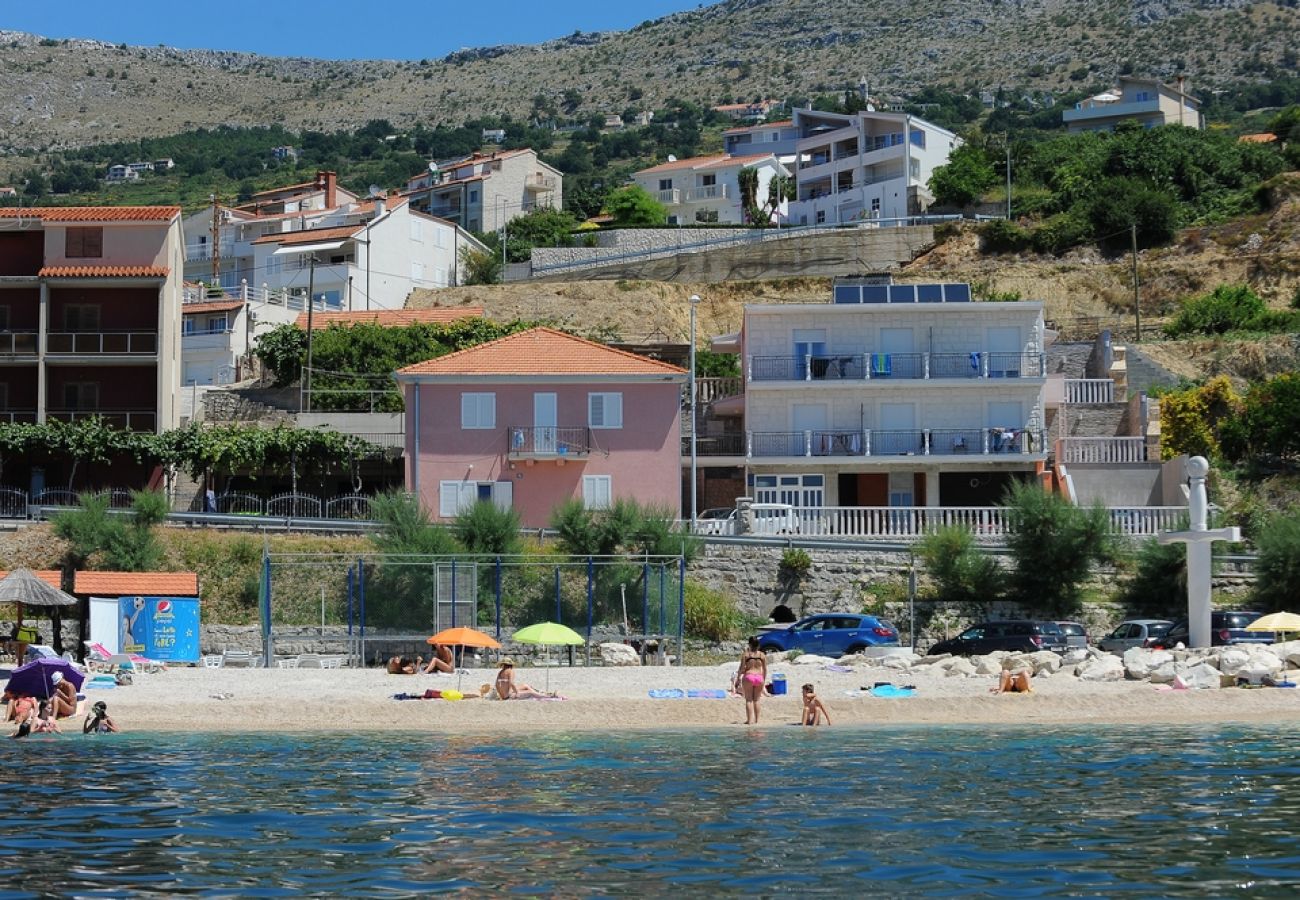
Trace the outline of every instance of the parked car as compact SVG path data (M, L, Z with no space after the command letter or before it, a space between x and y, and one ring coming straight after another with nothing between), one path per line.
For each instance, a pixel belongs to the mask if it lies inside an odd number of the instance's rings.
M972 626L953 638L937 643L930 648L929 654L980 655L999 650L1030 652L1046 649L1061 652L1068 648L1065 637L1056 622L1025 620L987 621Z
M1090 642L1085 626L1077 622L1061 621L1056 623L1065 639L1068 648L1085 648L1089 646Z
M801 529L798 514L794 506L788 504L772 503L754 503L750 506L753 524L751 533L758 535L779 535L798 534Z
M899 645L898 631L888 621L869 615L831 613L807 617L786 628L764 630L757 635L760 649L765 652L778 652L792 650L832 657L855 653L870 647Z
M1211 646L1219 646L1249 643L1272 644L1275 640L1275 632L1253 632L1245 630L1246 626L1263 614L1254 611L1211 612ZM1176 621L1160 640L1158 646L1164 649L1170 649L1180 643L1186 646L1190 645L1189 628L1186 618Z
M736 512L735 508L724 508L708 508L697 514L696 529L697 533L711 535L735 535L735 526Z
M1148 619L1134 619L1123 621L1108 635L1097 644L1101 650L1123 653L1127 649L1134 647L1150 648L1158 645L1173 624L1170 620Z

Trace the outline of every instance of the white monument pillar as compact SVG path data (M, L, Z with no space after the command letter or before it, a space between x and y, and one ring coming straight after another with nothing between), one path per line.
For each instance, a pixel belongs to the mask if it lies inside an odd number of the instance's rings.
M1188 459L1185 470L1189 480L1189 506L1190 530L1182 532L1167 532L1157 536L1160 544L1183 543L1187 544L1187 570L1189 640L1192 647L1209 647L1211 643L1211 577L1212 541L1236 542L1241 540L1240 529L1235 526L1211 530L1208 526L1208 500L1206 486L1209 464L1205 458L1198 456Z

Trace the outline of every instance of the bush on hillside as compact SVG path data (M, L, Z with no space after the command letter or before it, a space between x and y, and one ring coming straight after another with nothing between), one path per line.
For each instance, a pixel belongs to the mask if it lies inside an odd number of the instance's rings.
M1015 483L1008 491L1005 500L1009 530L1007 545L1014 562L1008 578L1011 598L1026 608L1037 609L1056 615L1076 615L1080 605L1082 585L1089 576L1093 565L1109 561L1113 554L1113 542L1110 534L1108 513L1103 506L1077 507L1060 495L1047 492L1034 482Z
M1262 299L1248 285L1221 285L1209 293L1185 300L1175 318L1163 328L1167 336L1178 337L1193 334L1220 335L1235 331L1273 332L1294 330L1299 318L1293 312L1270 310Z
M520 531L521 524L518 512L512 508L503 508L490 501L478 501L460 513L452 524L452 534L468 553L487 555L515 555L522 551L523 542Z
M1300 454L1300 374L1286 373L1263 382L1251 385L1236 412L1222 427L1221 446L1225 458L1234 461L1255 460L1262 456L1281 458L1294 458Z
M1237 415L1241 402L1226 376L1217 376L1202 386L1164 393L1160 399L1161 429L1161 449L1163 458L1170 459L1180 454L1199 455L1212 460L1220 458L1220 442L1225 425Z
M718 591L712 590L696 582L688 580L685 587L685 606L683 628L684 634L688 637L720 643L738 638L745 619L730 598Z
M1256 539L1258 558L1255 569L1256 577L1253 602L1264 612L1293 610L1296 586L1300 581L1300 512L1292 510L1271 517Z
M918 552L933 583L933 599L939 602L956 606L963 615L974 618L983 617L992 603L998 600L1002 592L1003 574L996 560L990 555L981 551L969 529L956 525L943 527L927 535L918 545Z

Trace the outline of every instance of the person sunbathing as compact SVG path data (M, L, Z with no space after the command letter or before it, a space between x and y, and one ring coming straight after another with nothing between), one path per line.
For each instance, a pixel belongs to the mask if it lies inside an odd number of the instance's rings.
M402 657L394 656L389 659L386 666L388 674L397 674L414 675L419 669L422 664L422 659L418 657L413 661L407 657Z
M1024 669L1014 673L1009 670L1002 670L999 680L999 685L995 688L991 688L990 692L997 694L1004 693L1028 693L1033 691L1030 684L1031 674L1029 669Z
M433 649L433 655L428 665L423 670L425 674L432 674L436 672L450 673L454 672L454 658L451 649L442 644L434 644Z
M50 679L55 691L50 700L53 714L56 719L70 717L76 714L78 703L76 688L61 672L54 672Z
M515 684L513 675L514 667L513 660L508 657L501 659L500 668L495 679L495 690L498 698L503 700L514 699L553 699L556 695L539 691L526 684Z
M803 685L802 690L803 707L802 720L802 726L819 726L824 716L826 726L832 725L829 713L820 699L815 695L815 688L813 684L809 683Z

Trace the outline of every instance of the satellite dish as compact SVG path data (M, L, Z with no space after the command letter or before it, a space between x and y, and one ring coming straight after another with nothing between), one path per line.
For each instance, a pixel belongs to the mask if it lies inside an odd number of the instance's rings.
M439 167L437 161L430 161L428 167L429 171L435 173L439 171Z
M368 196L371 198L376 198L381 194L381 190L377 184L371 184L368 189Z
M677 162L677 157L673 154L669 154L667 157L667 162Z

